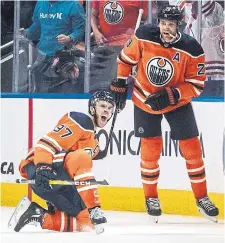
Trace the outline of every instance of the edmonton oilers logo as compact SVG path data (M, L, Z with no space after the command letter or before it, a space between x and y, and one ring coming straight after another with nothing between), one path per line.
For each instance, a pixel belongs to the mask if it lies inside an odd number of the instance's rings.
M115 1L111 1L107 3L106 3L103 9L103 13L105 21L110 24L115 24L120 23L124 16L124 10L121 4Z
M174 69L173 65L167 58L163 57L155 57L151 59L150 59L146 66L146 74L151 84L155 86L162 86L168 83L172 78L174 73Z

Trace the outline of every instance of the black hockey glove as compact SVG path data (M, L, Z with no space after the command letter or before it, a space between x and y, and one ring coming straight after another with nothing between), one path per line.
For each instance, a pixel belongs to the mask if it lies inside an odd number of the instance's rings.
M156 93L149 95L146 100L145 103L151 106L152 110L157 111L167 108L168 106L172 106L177 104L180 96L178 90L172 87L166 87L166 88Z
M41 163L36 166L36 173L35 184L39 187L41 187L46 190L50 190L51 188L51 186L49 184L49 180L54 180L56 177L57 173L53 170L52 165L45 163Z
M126 104L127 94L128 86L125 79L117 79L111 83L110 88L114 97L115 103L119 105L118 106L119 110L125 109L124 108Z

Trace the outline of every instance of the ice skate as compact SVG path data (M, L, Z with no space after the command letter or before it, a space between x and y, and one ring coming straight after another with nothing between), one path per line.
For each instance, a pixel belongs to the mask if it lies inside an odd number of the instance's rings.
M213 204L207 196L201 199L197 200L196 199L197 206L200 213L207 218L212 221L216 223L218 222L217 218L216 217L219 213L219 211L217 207Z
M25 225L29 224L33 224L37 225L42 223L42 217L46 211L46 210L34 202L30 202L30 200L26 197L24 197L19 203L11 217L9 221L8 226L9 228L13 228L16 232L19 232Z
M105 217L103 212L100 207L96 207L89 209L89 211L90 217L92 222L95 227L97 235L98 234L103 233L104 231L104 229L103 224L107 222L107 219Z
M160 206L160 202L158 198L148 198L146 201L146 207L147 211L150 216L151 220L153 220L153 222L158 223L158 218L162 213Z

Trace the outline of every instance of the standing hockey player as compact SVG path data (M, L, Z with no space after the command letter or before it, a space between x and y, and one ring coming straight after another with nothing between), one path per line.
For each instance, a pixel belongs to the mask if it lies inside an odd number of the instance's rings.
M182 11L177 7L169 5L163 8L158 14L159 24L159 28L153 28L149 25L141 26L127 43L121 52L118 58L118 67L117 80L111 83L111 89L114 93L115 101L120 103L120 109L124 109L127 95L127 88L126 79L129 75L133 66L137 65L138 69L135 83L133 89L132 99L134 103L134 122L135 136L141 138L141 175L148 214L155 217L156 223L161 213L160 202L158 196L157 186L160 170L158 163L162 149L162 142L161 121L164 116L169 123L171 130L171 138L175 140L179 140L179 146L186 161L186 165L192 188L199 211L204 215L215 221L216 217L219 213L218 209L210 200L207 194L207 189L205 171L200 142L198 138L199 133L192 107L191 101L193 97L197 97L202 93L205 79L205 59L203 49L197 41L188 35L179 32L179 24L183 17Z
M92 172L92 160L102 158L95 132L97 127L103 128L112 117L115 105L114 100L111 93L106 91L98 91L93 94L89 101L89 116L83 113L75 112L70 112L64 115L59 121L54 129L38 141L34 148L30 150L25 160L21 161L19 168L21 175L26 178L35 180L35 184L31 185L33 192L46 201L48 205L48 210L43 208L35 202L30 203L26 198L20 202L9 222L9 226L18 232L26 225L31 222L39 222L42 228L57 231L86 231L93 230L95 225L97 233L104 231L101 224L107 221L100 207L100 203L96 181ZM53 185L49 184L49 180L72 180L76 181L76 186L60 185Z

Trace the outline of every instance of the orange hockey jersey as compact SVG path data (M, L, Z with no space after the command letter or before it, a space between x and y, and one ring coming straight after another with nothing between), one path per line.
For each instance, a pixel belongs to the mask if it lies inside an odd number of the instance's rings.
M132 34L130 34L131 29L135 29L136 24L139 13L139 9L143 9L144 11L142 18L147 19L147 7L148 1L134 1L130 0L126 1L122 0L118 1L112 1L104 0L100 1L96 0L92 2L92 8L98 13L99 17L99 25L101 33L107 38L111 45L124 45L127 40Z
M99 147L98 140L95 138L94 125L90 117L82 113L76 112L71 112L64 115L59 121L55 128L50 132L46 135L41 138L37 143L34 148L29 151L26 159L21 161L19 168L22 176L26 177L22 167L33 161L36 165L39 163L52 163L53 159L55 160L58 153L58 156L65 154L63 151L73 150L84 149L89 153L92 158L96 157L99 151ZM57 159L62 159L58 157Z
M205 57L203 49L195 39L187 35L182 33L177 41L170 46L165 47L160 37L159 28L154 28L149 25L144 25L137 30L130 40L129 39L118 57L118 78L126 78L130 75L132 67L137 66L137 73L132 95L132 99L135 105L149 113L158 114L167 112L175 109L191 101L192 98L198 96L202 93L206 77L205 72ZM173 87L177 88L180 94L179 103L175 106L170 106L160 111L153 111L149 105L143 104L149 95L165 88L166 87Z

